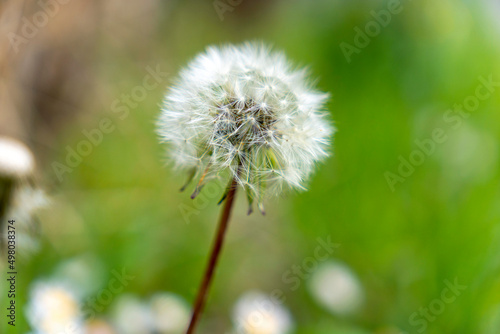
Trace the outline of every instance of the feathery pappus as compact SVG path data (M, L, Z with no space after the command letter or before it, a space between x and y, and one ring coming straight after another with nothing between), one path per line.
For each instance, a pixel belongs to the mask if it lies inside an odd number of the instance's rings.
M208 47L206 51L198 55L181 72L175 83L166 94L158 126L158 131L163 142L169 143L169 157L177 168L187 170L189 174L188 182L182 190L194 179L199 179L192 198L196 196L208 180L229 175L230 185L233 177L245 191L249 202L249 215L255 200L264 214L263 202L266 197L279 194L287 188L304 189L316 163L327 158L330 139L334 129L327 120L325 106L328 94L316 90L309 79L306 69L295 69L282 53L273 51L267 46L257 43L248 43L237 46ZM229 190L229 185L226 194L221 197L223 201Z

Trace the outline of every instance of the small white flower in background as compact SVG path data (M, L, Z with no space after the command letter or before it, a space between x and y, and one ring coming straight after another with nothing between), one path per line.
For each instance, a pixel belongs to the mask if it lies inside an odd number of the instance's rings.
M309 282L309 288L315 300L331 312L337 315L345 316L350 315L358 311L362 305L364 300L364 293L360 282L356 276L346 265L335 261L331 261L321 265L313 274Z
M119 334L150 334L153 330L153 316L151 310L148 305L135 296L130 294L124 294L119 297L116 302L111 313L112 321Z
M235 328L235 334L282 334L291 333L293 326L291 314L287 309L275 302L266 295L258 292L249 292L242 296L238 301L233 312L233 320Z
M333 129L326 119L324 105L329 95L316 90L309 81L305 70L294 68L281 52L273 52L265 45L248 43L240 46L209 47L205 52L197 56L181 73L175 84L165 96L158 131L163 141L170 144L170 157L178 168L189 171L189 181L195 177L200 178L192 197L196 196L207 181L221 175L229 174L230 180L234 177L247 193L250 214L255 198L262 213L265 195L277 195L285 188L303 189L317 162L329 156L327 151Z
M26 316L34 333L39 334L69 333L76 334L83 334L83 318L79 305L79 300L76 293L68 288L64 284L40 282L35 284L31 292L27 308Z
M155 330L156 333L165 334L182 334L189 324L191 312L190 308L186 302L179 296L169 293L157 293L151 298L150 307L152 313Z
M25 178L33 173L35 164L33 155L28 147L19 141L6 137L0 137L0 176L16 178Z

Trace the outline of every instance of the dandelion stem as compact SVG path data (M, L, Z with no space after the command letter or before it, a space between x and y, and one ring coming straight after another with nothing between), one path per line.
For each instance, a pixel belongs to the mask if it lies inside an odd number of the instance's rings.
M215 270L223 244L234 200L237 187L237 183L234 177L227 195L220 219L216 236L202 282L199 289L194 306L192 317L188 328L186 334L193 334L198 321L203 309L205 302Z

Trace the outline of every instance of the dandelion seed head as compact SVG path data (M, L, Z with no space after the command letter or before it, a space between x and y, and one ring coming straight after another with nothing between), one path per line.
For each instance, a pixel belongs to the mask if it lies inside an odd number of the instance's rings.
M318 91L310 84L305 70L295 70L284 55L260 44L249 43L238 46L209 47L182 70L174 85L165 96L158 131L163 141L169 143L169 157L179 169L198 170L197 176L205 175L204 181L218 176L227 170L246 191L249 198L257 198L260 204L267 195L277 195L287 188L304 189L316 163L327 157L330 138L334 130L326 119L324 105L329 95Z

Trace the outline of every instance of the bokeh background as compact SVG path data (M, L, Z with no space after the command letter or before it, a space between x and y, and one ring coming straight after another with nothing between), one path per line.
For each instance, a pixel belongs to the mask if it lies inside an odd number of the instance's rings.
M500 85L465 117L452 110L472 98L484 79L500 83L500 5L499 1L429 0L402 1L398 12L362 47L356 46L356 35L375 19L372 12L386 11L393 1L294 0L290 1L93 1L73 0L60 6L38 32L14 47L9 37L10 31L22 36L23 18L30 20L43 8L38 2L2 2L2 88L6 97L18 96L7 108L2 100L2 135L14 137L29 146L36 158L36 186L46 194L47 203L34 215L28 238L18 241L17 321L15 329L6 324L7 286L4 278L0 281L1 333L36 333L28 310L33 301L37 284L66 281L70 277L81 303L107 289L117 270L134 278L100 304L92 321L107 322L118 334L134 326L116 321L140 323L139 311L120 317L116 306L124 295L144 301L160 292L175 293L189 307L195 297L216 225L219 209L217 184L193 201L179 190L186 178L165 165L165 148L159 142L154 128L163 94L182 66L208 45L260 40L284 51L296 65L308 65L319 89L331 93L328 109L337 128L331 157L318 168L305 193L290 193L267 204L267 215L246 215L245 196L238 196L226 244L198 333L235 333L234 306L250 290L267 295L282 291L280 307L287 311L291 334L500 333ZM443 129L447 138L435 146L410 173L391 185L387 172L399 175L398 168L420 149L416 142L432 138L434 129ZM81 160L64 172L56 168L86 139L85 133L100 128L103 119L109 129ZM159 84L128 105L122 100L135 93L152 70L159 71ZM327 259L314 257L316 248L329 239L336 246ZM347 58L342 48L348 43L358 49ZM320 279L315 275L326 266L334 271ZM247 333L281 333L257 328ZM455 293L448 287L458 282L460 287ZM143 327L129 333L151 333Z

